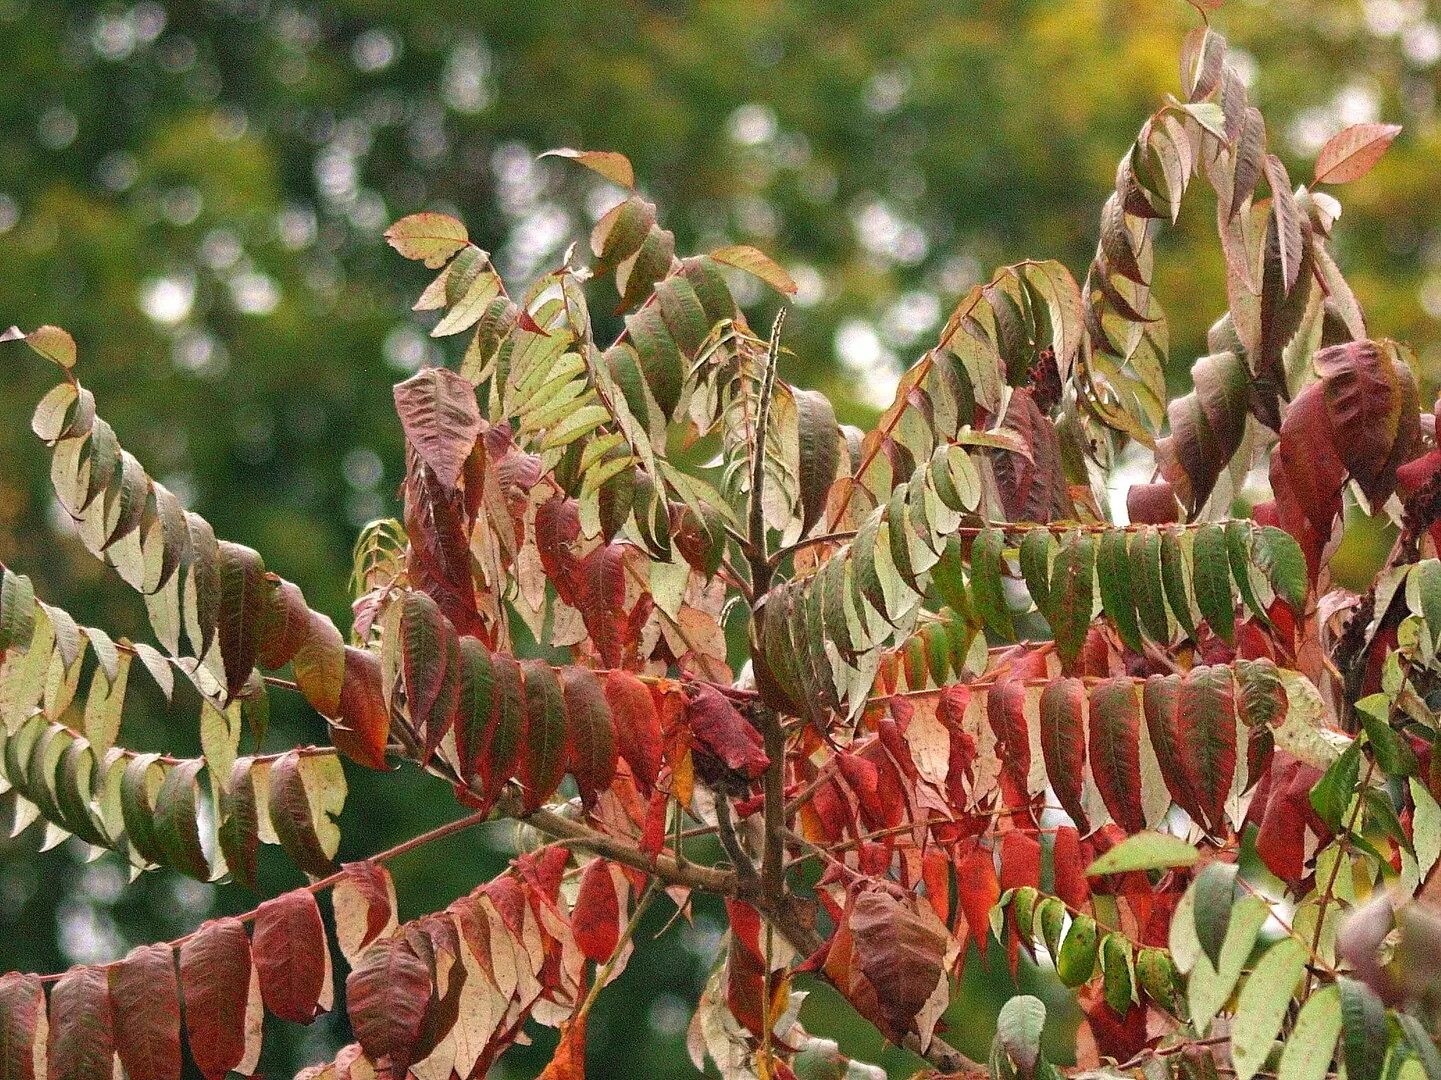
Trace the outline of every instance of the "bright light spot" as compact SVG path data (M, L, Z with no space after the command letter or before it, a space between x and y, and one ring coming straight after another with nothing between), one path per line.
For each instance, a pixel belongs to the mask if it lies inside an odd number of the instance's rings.
M823 277L813 266L803 264L790 267L791 275L796 284L796 291L792 302L798 307L811 307L822 301L825 296L825 283Z
M1422 21L1415 24L1402 41L1402 49L1408 60L1415 66L1424 68L1434 65L1441 57L1441 30L1434 21Z
M207 333L196 329L179 333L171 348L172 363L179 370L204 377L213 378L223 375L229 366L228 354L223 344Z
M201 244L201 258L210 269L220 270L227 269L235 265L243 255L243 249L238 239L233 232L223 229L213 229L205 234Z
M167 191L161 200L161 213L170 224L181 227L190 225L198 218L203 208L203 201L199 192L194 186L182 185Z
M662 1036L672 1038L677 1037L687 1029L692 1011L682 999L672 994L663 994L653 1001L648 1012L648 1023L651 1030Z
M387 362L400 371L411 372L418 370L434 351L434 344L416 327L408 323L401 323L392 329L384 340L383 349Z
M19 209L14 199L6 194L0 194L0 234L7 232L17 224L19 219Z
M1380 102L1378 93L1372 87L1354 84L1339 91L1335 100L1335 107L1343 126L1375 121L1379 115Z
M359 35L353 43L351 53L354 64L360 71L370 73L381 71L390 66L397 58L399 47L397 40L387 32L379 29L370 29Z
M1419 298L1423 308L1432 318L1441 320L1441 273L1432 273L1424 280L1419 289Z
M105 155L97 164L95 172L97 181L108 190L118 193L128 190L137 181L139 173L138 164L134 155L122 150L116 150Z
M380 482L383 475L383 467L380 457L369 447L356 447L347 452L343 460L342 467L346 481L354 488L361 490L374 489Z
M910 345L936 325L940 317L940 301L934 294L920 291L912 291L904 294L888 307L882 318L882 329L887 339L901 345Z
M164 325L174 325L183 321L190 315L195 299L195 284L193 278L186 276L167 276L150 279L141 285L139 296L139 304L143 312L154 322Z
M911 76L906 72L897 69L878 73L871 79L866 88L864 100L867 108L874 113L883 115L893 112L900 107L911 84Z
M864 321L853 319L845 322L838 328L835 339L835 348L842 365L859 376L856 383L856 394L858 399L875 408L883 408L892 402L899 382L900 370L894 354L884 348L874 327Z
M1406 6L1398 0L1367 0L1363 5L1363 16L1368 30L1376 37L1390 37L1400 33L1407 21Z
M922 261L928 252L928 239L919 227L901 217L892 207L880 200L870 200L853 215L853 223L859 242L870 253L907 265L913 265Z
M281 242L288 250L295 251L302 250L314 243L318 229L318 222L314 210L303 206L290 206L279 214L276 224L276 232Z
M728 120L728 131L732 140L738 144L748 146L755 146L770 142L775 138L778 130L778 121L775 113L769 106L758 103L748 103L735 110Z
M229 282L232 300L237 309L244 314L261 316L270 314L280 302L281 296L280 289L274 279L263 273L256 271L250 271L235 275Z
M54 106L41 114L37 127L37 136L42 145L53 151L61 151L72 144L79 132L78 117L63 106Z
M481 112L492 103L494 95L491 77L491 54L485 46L478 42L471 41L456 45L448 55L441 75L441 95L447 106L456 112L470 114Z

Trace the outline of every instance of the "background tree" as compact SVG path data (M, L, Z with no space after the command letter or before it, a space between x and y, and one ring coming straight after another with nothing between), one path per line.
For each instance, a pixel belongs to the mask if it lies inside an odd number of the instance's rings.
M381 434L380 408L372 412L368 402L390 400L381 391L392 377L372 361L380 338L393 324L384 302L371 301L393 289L366 230L378 230L388 215L352 215L347 208L366 199L342 195L340 209L323 205L316 219L346 221L345 231L331 238L331 262L347 269L329 304L314 310L343 314L345 319L312 320L300 298L313 299L311 283L325 284L324 274L302 279L302 269L312 269L312 248L296 256L272 240L280 191L302 200L313 196L320 174L344 177L344 152L321 161L322 168L312 168L313 149L269 117L280 107L294 107L289 82L250 79L262 67L243 63L279 43L311 40L310 54L323 59L306 65L301 85L311 85L320 69L331 79L329 100L344 114L350 84L390 87L392 99L410 100L407 83L434 84L442 48L427 43L410 26L366 27L362 22L316 21L317 31L287 12L257 13L243 8L165 12L165 26L148 45L146 36L156 28L156 8L59 17L52 10L34 11L17 23L18 53L36 66L17 65L7 101L18 117L7 126L7 150L17 161L35 162L7 174L15 176L19 221L5 247L5 285L25 290L13 309L82 329L82 340L100 350L104 360L87 364L108 412L141 457L215 520L222 534L255 543L276 567L305 584L319 605L341 615L338 584L351 528L342 515L368 512L359 494L347 508L340 452L361 445L377 450L387 488L402 472L398 443ZM1135 121L1160 89L1173 89L1171 26L1186 16L1168 6L1154 11L1129 6L1123 19L1100 8L1069 16L1063 24L1047 16L1045 11L1015 10L963 18L921 13L881 27L864 27L859 12L852 22L857 64L845 66L843 76L830 69L810 81L799 79L797 67L822 55L803 43L822 35L831 44L850 37L815 12L797 18L778 14L775 28L758 15L754 25L763 45L768 36L801 43L781 50L783 62L767 65L775 50L757 49L754 59L728 63L723 70L694 43L723 37L708 31L707 17L733 24L732 13L690 13L690 21L659 13L630 29L629 43L661 38L652 67L661 73L634 93L620 98L614 123L634 123L633 117L656 112L631 107L659 96L674 98L676 111L696 110L690 124L676 126L677 142L669 143L649 124L644 145L581 128L556 127L557 98L588 102L587 123L597 122L594 101L609 99L586 88L575 95L523 94L525 80L496 78L495 105L472 122L480 160L495 137L498 116L508 125L544 99L543 113L524 135L535 147L573 140L580 145L624 145L640 160L653 144L653 160L647 160L641 174L681 197L693 179L708 176L723 208L744 201L724 189L738 183L743 197L758 189L784 223L800 198L787 189L793 169L777 166L777 135L737 146L721 130L765 134L804 128L815 146L821 129L836 130L835 144L824 156L834 170L862 169L862 177L843 186L854 194L851 221L836 217L828 207L801 228L781 228L781 238L836 234L835 254L806 258L810 265L828 269L833 258L850 267L829 280L856 282L815 307L797 306L786 339L802 356L825 356L832 331L851 312L885 323L880 316L890 302L869 299L897 294L905 285L946 297L960 290L938 276L940 264L968 245L983 253L972 267L1019 256L1037 248L1068 253L1068 262L1080 266L1093 229L1085 182L1058 184L1054 168L1037 169L1046 188L1028 179L1033 154L1027 140L1060 129L1045 100L1002 107L1000 94L1031 88L1046 71L1060 90L1079 84L1075 75L1078 57L1125 57L1137 80L1115 80L1108 71L1088 82L1090 97L1077 93L1066 108L1088 107L1090 101L1116 103L1075 117L1076 133L1064 159L1093 161L1090 174L1098 192L1111 179L1111 163ZM1392 329L1418 317L1416 273L1424 252L1424 222L1412 224L1425 200L1406 197L1427 181L1397 162L1424 157L1431 130L1424 78L1428 26L1423 14L1329 6L1305 26L1280 26L1282 46L1266 45L1264 17L1249 27L1250 12L1227 13L1236 30L1266 64L1258 78L1276 80L1277 94L1295 93L1299 102L1327 101L1330 79L1359 79L1358 86L1380 89L1386 115L1404 116L1410 125L1406 138L1358 193L1363 200L1400 188L1374 219L1394 222L1384 257L1346 261L1384 268L1358 279L1358 290ZM975 236L976 223L961 228L952 243L927 242L927 259L914 269L860 241L892 236L893 243L911 236L893 228L860 194L875 189L898 200L914 183L892 192L886 175L903 156L900 143L876 137L865 142L882 144L872 156L857 155L854 167L843 148L857 143L857 127L887 133L915 114L917 93L903 92L897 109L869 112L848 106L874 87L883 106L894 81L872 77L869 56L887 56L887 64L927 72L921 82L943 101L947 94L959 99L931 107L942 120L922 126L914 139L929 151L952 138L957 146L928 160L927 173L970 168L973 159L1000 161L1006 180L995 185L1005 216L1020 222L1070 207L1055 226L1056 245L1025 242L1026 231L1043 234L1041 225L1018 226L995 257ZM0 503L18 524L9 548L21 550L11 561L28 568L54 566L53 576L42 582L42 595L77 597L79 612L138 638L142 624L117 599L114 589L73 557L38 559L54 542L38 526L50 496L40 494L45 477L17 442L6 447L6 460L22 467L6 475L32 477L24 490L11 489ZM527 36L495 24L487 38L497 68L511 74L540 68L541 57L557 57L561 38L574 50L576 41L597 41L595 63L551 71L552 78L578 78L586 70L610 71L615 23L584 14L545 16ZM13 898L27 904L15 916L7 937L18 965L30 966L52 948L49 912L53 896L26 884L36 872L26 863L8 862ZM438 816L444 809L394 778L366 793L362 836L399 839L423 825L413 818L428 805ZM70 891L63 941L84 953L114 928L108 906L89 902L112 889L103 866L85 876L87 888ZM1178 234L1167 234L1186 248L1186 258L1162 262L1161 296L1184 295L1193 275L1210 266L1211 283L1221 285L1219 259L1188 240L1210 230L1209 210L1188 214ZM139 896L158 891L154 905L121 903L118 927L130 940L147 940L188 929L200 912L193 907L170 929L155 912L174 907L168 883L140 887ZM987 199L946 195L939 179L909 198L937 208L920 216L929 236L940 235L939 220L955 220L958 206L981 220L986 213ZM145 165L145 177L120 195L95 199L104 176L112 174L98 167L112 150L126 147ZM812 113L835 101L846 117L834 126L784 121L799 83L824 88ZM681 233L683 248L694 241L709 246L723 237L744 236L739 213L725 213L723 229L694 226L685 215L665 223ZM170 348L172 333L183 354L204 365L227 352L234 361L228 370L208 366L205 377L166 371L150 361ZM434 907L475 879L460 866L449 884L435 882L436 864L427 867L425 884L438 895L423 901L414 889L401 890L416 899L416 911ZM1174 320L1177 353L1197 352L1206 319L1198 310L1182 309ZM150 311L164 315L180 310L189 294L189 273L195 273L190 313L176 330L150 324L132 306L144 285ZM532 184L539 175L558 185L555 197L583 221L586 185L534 170L521 176ZM66 82L76 93L54 109L53 83L44 77L62 53L85 81ZM285 504L254 497L260 494L255 463L259 460L292 494ZM951 26L920 59L908 46L917 36L906 29L924 18L927 26ZM214 86L230 108L219 111L233 121L244 113L247 138L220 138L215 133L233 134L238 128L210 124ZM85 118L69 146L51 148L65 139L67 109L79 115L98 104L116 109L116 116ZM315 729L278 704L276 723L294 739L315 739ZM753 99L754 86L775 86L772 107L780 118L773 127L763 111L738 110ZM299 369L317 389L315 408L290 401L291 380ZM423 196L403 181L382 190L397 213ZM699 159L722 163L736 156L759 164L739 182ZM155 424L150 400L166 400L167 416L194 415L178 442L176 423ZM44 390L32 377L37 369L20 367L24 379L6 384L31 401ZM1403 27L1409 31L1407 50L1401 57L1392 46L1360 46L1374 35L1379 42ZM974 111L977 84L997 87L997 103L990 112ZM336 430L334 416L370 419L353 430L376 433L372 439ZM375 475L374 462L364 455L351 456L349 476ZM1339 236L1364 248L1379 231L1339 229ZM1011 63L1004 48L1011 41L1029 47L1025 67ZM285 540L299 527L328 543L294 545ZM379 177L384 171L378 150L367 154L362 173ZM430 43L456 40L431 13ZM1289 138L1301 131L1283 106L1275 115ZM454 196L472 223L496 220L493 215L471 213L471 201ZM802 360L786 359L787 372L798 379L811 375ZM192 747L176 743L170 731L163 745L179 753L198 753L198 738ZM1295 166L1294 147L1273 135L1272 145ZM39 865L47 876L70 861L58 854ZM894 353L906 348L905 338L881 334L882 343ZM128 175L123 155L109 160L118 184ZM1010 150L980 154L990 139L1009 139ZM188 188L203 192L200 217L186 222L195 202ZM1106 125L1093 146L1081 135L1090 125ZM234 249L223 233L240 235L242 255L227 263ZM507 247L486 235L480 238L500 259ZM205 891L181 891L193 904L209 904ZM843 339L860 343L866 356L870 339L853 331ZM244 421L230 428L212 423L217 414ZM305 236L304 215L285 220L298 228L291 236ZM694 33L693 46L682 49L674 35ZM104 333L87 320L106 309ZM187 38L197 57L221 57L187 64ZM528 237L544 215L523 218ZM163 131L178 120L194 121L177 133ZM670 87L698 87L696 101ZM210 351L210 343L191 331L202 329L223 351ZM955 70L977 71L972 81L951 77ZM804 284L800 259L785 259ZM386 66L386 36L398 58ZM368 117L383 117L385 93ZM1348 94L1337 102L1353 109L1358 99ZM140 746L159 729L140 729ZM279 303L264 315L279 282ZM1183 345L1182 330L1190 320L1190 345ZM73 541L64 541L59 551L78 552ZM1013 133L1007 116L1036 118L1017 122ZM860 418L841 401L842 417ZM607 85L630 86L627 80L613 76ZM85 94L86 86L104 86L107 92ZM195 253L203 248L212 254L196 264ZM1374 73L1375 84L1359 78L1362 70ZM838 77L849 89L830 93ZM324 109L311 115L324 129ZM458 116L447 115L442 126L457 125ZM374 850L370 844L357 845L354 854ZM528 154L512 155L511 161L528 161ZM103 307L93 297L111 297Z

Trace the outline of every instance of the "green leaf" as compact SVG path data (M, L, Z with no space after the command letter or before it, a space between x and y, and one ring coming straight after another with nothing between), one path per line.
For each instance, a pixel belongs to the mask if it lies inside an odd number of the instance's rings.
M1019 995L1009 998L1002 1007L998 1016L995 1041L1023 1071L1033 1070L1041 1052L1041 1038L1046 1016L1046 1007L1042 1001L1031 995Z
M630 161L625 155L614 151L585 151L568 148L559 148L546 151L538 156L542 158L554 156L571 159L616 184L627 189L633 189L635 185L634 171Z
M1219 965L1214 966L1204 955L1198 956L1188 979L1187 996L1192 1022L1198 1031L1204 1034L1216 1014L1229 999L1244 967L1251 954L1261 928L1270 916L1270 907L1259 896L1247 895L1236 902L1228 927Z
M333 860L339 845L340 833L335 821L343 807L347 790L344 773L337 756L330 754L303 756L293 749L275 761L271 767L268 804L270 821L285 853L302 869L314 876L324 876L334 870Z
M1308 586L1308 576L1305 557L1296 541L1287 532L1272 526L1265 526L1252 533L1252 559L1265 575L1273 590L1298 616L1304 613Z
M1268 625L1270 621L1265 608L1260 602L1253 588L1250 575L1253 527L1250 522L1234 518L1225 524L1225 536L1232 577L1235 582L1240 598L1253 615Z
M1385 1006L1372 990L1363 983L1350 977L1342 976L1337 978L1342 1022L1342 1057L1348 1080L1378 1080L1382 1073L1390 1041Z
M1415 754L1402 735L1391 726L1389 720L1390 706L1383 694L1374 694L1357 703L1356 710L1360 717L1377 763L1388 776L1405 777L1416 775L1419 769L1419 764Z
M1005 543L1004 535L995 528L985 528L974 539L971 550L971 594L975 609L984 621L988 634L1001 640L1012 640L1016 635L1004 592L1002 570L1002 554Z
M1181 838L1173 835L1154 832L1142 832L1128 837L1094 860L1086 870L1087 877L1141 870L1154 870L1195 865L1201 855L1197 848Z
M1323 1080L1329 1073L1342 1022L1339 990L1333 985L1316 989L1303 1005L1284 1047L1278 1067L1277 1080Z
M405 258L424 262L429 269L438 269L469 242L464 224L449 215L434 213L419 213L404 217L389 227L384 234L387 242Z
M1396 1016L1407 1044L1417 1056L1423 1067L1427 1080L1441 1080L1441 1053L1437 1049L1436 1044L1419 1019L1403 1011ZM1280 1080L1311 1080L1311 1077L1284 1077ZM1336 1040L1333 1034L1332 1043Z
M1230 586L1230 573L1226 539L1223 526L1212 523L1203 526L1194 533L1192 554L1194 573L1193 581L1198 608L1213 632L1229 644L1234 642L1234 607Z
M1236 895L1237 867L1233 863L1213 862L1205 867L1197 877L1192 887L1194 894L1194 916L1197 938L1203 952L1210 960L1213 966L1219 966L1221 950L1226 939Z
M1167 528L1160 533L1160 561L1163 590L1170 607L1185 636L1195 638L1195 625L1192 615L1191 600L1187 584L1189 573L1188 559L1180 530Z
M1264 1065L1294 997L1298 981L1304 972L1308 954L1306 947L1289 936L1274 944L1262 957L1240 991L1231 1029L1232 1060L1238 1080L1251 1080Z
M1132 1002L1133 992L1131 949L1129 941L1120 933L1109 933L1102 940L1100 951L1100 961L1103 979L1103 992L1105 1000L1118 1014L1123 1015L1127 1012Z
M1097 926L1094 919L1084 914L1075 914L1056 959L1057 976L1063 984L1070 987L1078 987L1089 980L1095 968L1097 956Z
M228 694L233 697L243 688L255 666L258 653L260 624L267 607L269 585L266 580L263 560L253 549L222 541L219 545L219 602L218 621L219 643Z
M1097 574L1103 612L1111 619L1122 642L1135 652L1142 652L1143 648L1133 595L1132 574L1127 547L1129 533L1123 529L1109 529L1102 533L1097 550Z
M1034 528L1026 531L1019 548L1020 567L1028 592L1038 611L1049 620L1050 606L1050 589L1051 553L1055 546L1054 539L1048 529Z
M724 246L709 253L709 257L715 261L750 273L784 295L793 295L798 287L789 274L768 256L751 246L738 244Z
M197 776L204 763L201 759L192 759L180 763L169 770L155 798L154 831L166 863L203 882L210 877L210 868L201 844L198 821L198 789Z
M525 805L528 810L539 808L555 791L565 773L566 737L566 720L563 690L554 670L547 664L538 660L527 660L520 663L524 676L524 699L527 722L525 738L520 757L520 779L525 788Z
M1148 526L1132 535L1128 548L1131 566L1132 593L1146 636L1156 643L1169 643L1171 632L1167 617L1161 569L1161 537L1154 527Z
M29 647L35 625L35 601L33 589L30 579L6 569L0 582L0 654L14 647L22 651Z
M1055 560L1049 586L1050 603L1049 612L1058 653L1067 667L1074 663L1081 651L1091 624L1095 551L1094 542L1089 534L1077 531L1067 535Z
M839 436L834 409L824 395L814 391L794 390L793 395L797 411L799 454L799 484L802 508L802 535L807 534L819 518L824 508L827 494L836 476L839 464Z
M1353 795L1359 774L1360 752L1360 741L1353 740L1335 761L1330 766L1310 792L1310 802L1322 820L1332 831L1339 831Z

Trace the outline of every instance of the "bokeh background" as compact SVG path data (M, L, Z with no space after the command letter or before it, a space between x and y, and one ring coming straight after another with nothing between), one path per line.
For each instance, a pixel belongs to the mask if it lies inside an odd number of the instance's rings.
M387 222L422 207L458 213L508 278L520 281L552 264L618 196L589 173L536 154L563 145L623 150L685 252L741 240L770 251L801 284L786 333L796 354L785 376L829 391L848 420L865 423L941 325L958 295L997 265L1028 256L1061 258L1080 276L1095 242L1095 215L1135 129L1177 84L1177 45L1199 15L1179 0L625 0L281 2L277 0L112 3L0 0L0 325L63 324L81 343L81 374L127 447L225 536L251 545L345 626L350 545L360 523L394 512L403 459L389 386L440 354L408 307L426 276L383 246ZM1441 376L1440 12L1419 0L1233 0L1212 17L1232 42L1280 153L1299 182L1324 139L1347 124L1377 118L1405 124L1404 134L1369 178L1343 189L1338 253L1378 332L1416 343L1427 395ZM89 863L73 842L40 854L33 832L0 845L0 969L56 970L187 931L208 914L253 906L245 890L154 873L131 885L113 857ZM0 559L34 576L40 595L118 633L143 634L141 606L70 538L48 492L46 455L28 432L28 414L51 380L44 364L14 345L0 355ZM636 958L591 1019L591 1070L596 1077L690 1076L683 1033L721 934L715 914L702 909ZM1181 391L1224 297L1210 198L1199 190L1162 244L1159 295L1172 317L1172 387ZM342 856L361 857L458 813L442 786L407 773L353 777ZM502 865L513 836L502 829L466 833L394 864L406 918L441 906ZM802 1014L808 1026L901 1076L918 1063L865 1031L833 996L818 990ZM982 1055L1009 978L974 958L951 1026L959 1044ZM262 1066L273 1077L331 1055L345 1032L325 1019L305 1032L275 1031ZM194 724L157 701L126 729L131 744L194 752ZM276 743L323 738L319 722L277 706ZM533 1076L552 1037L541 1031L495 1075ZM299 883L279 862L264 868L270 892ZM1023 979L1064 1004L1034 970ZM749 293L762 320L774 299Z

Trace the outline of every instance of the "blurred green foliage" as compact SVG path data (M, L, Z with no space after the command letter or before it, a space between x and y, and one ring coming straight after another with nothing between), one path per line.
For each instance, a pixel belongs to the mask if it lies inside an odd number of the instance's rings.
M1095 242L1094 217L1135 129L1175 86L1178 40L1199 16L1180 0L891 0L634 0L475 4L451 0L338 0L325 4L224 0L127 4L0 0L0 321L67 326L81 343L81 374L130 450L230 538L250 544L344 624L349 548L358 523L393 509L402 465L389 385L439 353L407 310L425 275L384 248L379 233L391 219L422 207L458 213L508 276L523 279L555 262L616 196L587 173L534 155L560 144L626 152L684 252L744 240L775 254L802 284L788 328L793 379L829 390L849 420L865 420L944 320L955 298L999 263L1053 256L1082 272ZM1428 394L1441 376L1441 179L1436 101L1441 27L1421 0L1258 0L1227 5L1214 21L1253 60L1253 91L1298 181L1324 138L1347 123L1382 117L1407 129L1371 177L1344 190L1339 254L1377 332L1416 343ZM22 837L0 863L0 967L51 970L186 930L209 910L250 907L243 889L202 887L157 873L123 894L121 870L65 847L39 856ZM51 375L17 347L0 364L0 558L36 577L41 594L118 633L141 634L143 616L55 519L42 454L23 423ZM682 1074L684 1026L709 964L719 925L705 913L640 955L591 1021L594 1075ZM1225 295L1210 206L1202 196L1163 239L1158 291L1173 326L1171 379L1179 390ZM440 786L400 774L354 778L343 855L357 858L455 814ZM465 834L396 866L406 916L441 906L500 864L508 837ZM955 1026L962 1047L982 1054L1007 982L973 964ZM324 1021L302 1040L273 1042L264 1065L276 1074L328 1054L343 1032ZM195 736L156 703L147 737L184 753ZM847 1023L835 995L818 994L805 1017L820 1032ZM319 722L289 714L273 739L319 739ZM542 1061L545 1037L508 1067L525 1074ZM891 1050L885 1064L902 1073L915 1061ZM276 865L264 884L292 885Z

